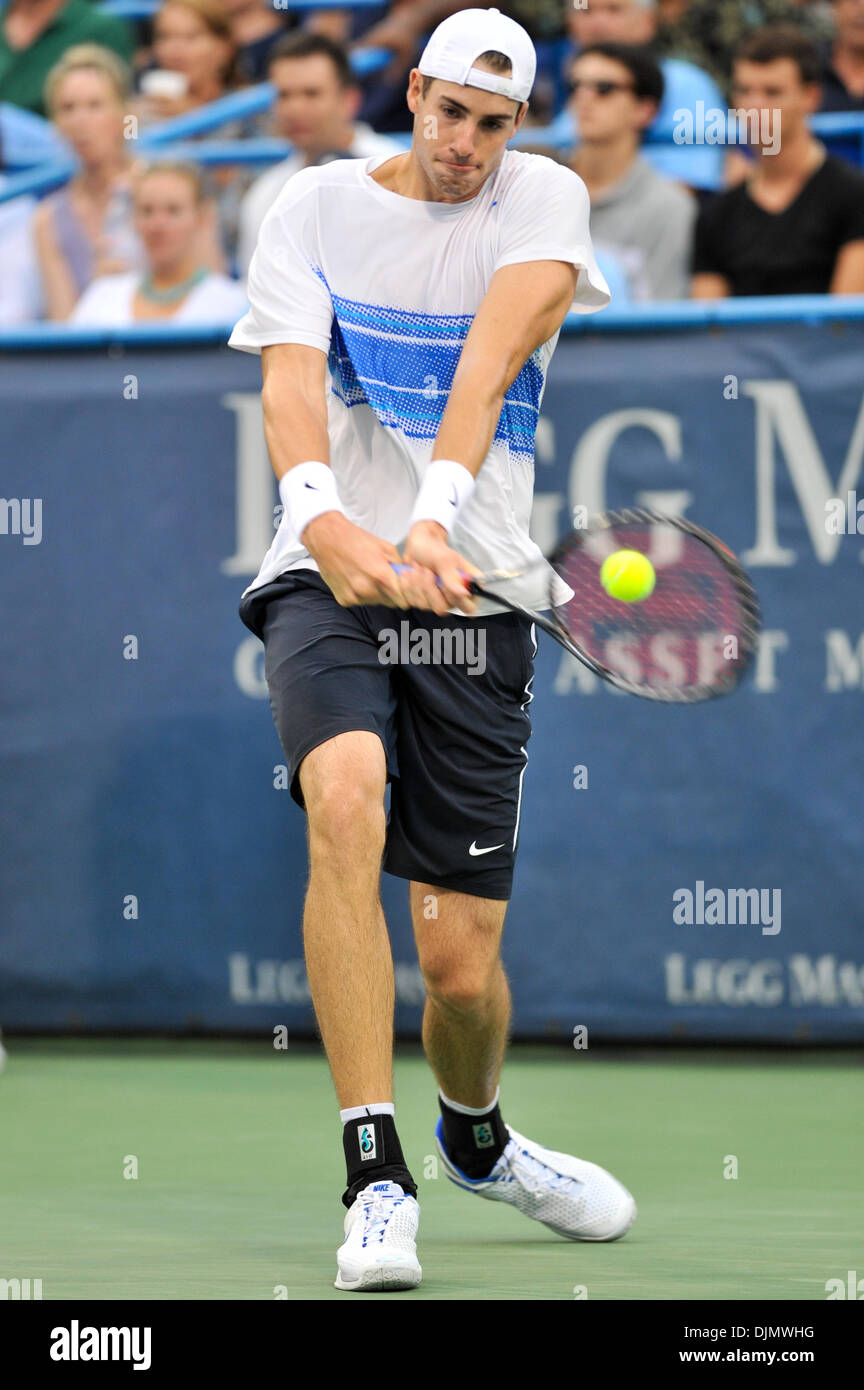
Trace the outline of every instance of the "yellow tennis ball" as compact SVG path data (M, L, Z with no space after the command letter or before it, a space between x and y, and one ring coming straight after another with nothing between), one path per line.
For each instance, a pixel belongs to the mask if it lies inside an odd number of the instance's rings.
M637 602L645 599L652 593L655 586L656 576L653 566L648 558L639 552L632 550L620 550L607 557L603 563L600 573L601 583L609 595L623 602Z

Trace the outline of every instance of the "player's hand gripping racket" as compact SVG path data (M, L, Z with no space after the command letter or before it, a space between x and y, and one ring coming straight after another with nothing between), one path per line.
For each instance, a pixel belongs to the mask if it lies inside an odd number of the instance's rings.
M507 593L524 571L498 571L465 580L472 593L492 598L511 610L528 617L596 675L622 691L660 702L695 703L729 693L737 687L751 662L760 628L759 605L749 576L733 553L713 535L683 518L668 517L646 508L596 516L588 526L564 537L549 558L549 612L539 613L523 606ZM642 601L626 602L610 596L601 583L600 572L605 558L620 550L636 550L649 558L657 576L653 591ZM573 591L571 598L563 598L561 580Z

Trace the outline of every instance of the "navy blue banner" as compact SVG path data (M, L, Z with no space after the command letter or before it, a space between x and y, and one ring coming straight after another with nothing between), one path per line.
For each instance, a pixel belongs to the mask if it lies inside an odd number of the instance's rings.
M864 532L864 321L621 333L585 331L563 337L551 365L538 438L535 537L549 546L579 504L592 511L641 503L682 513L725 538L754 574L766 625L754 673L735 697L697 708L666 708L610 692L548 641L539 654L515 890L504 941L518 1034L572 1038L576 1047L594 1038L861 1039L864 1035L864 948L861 899L864 646L862 539ZM263 678L261 645L236 618L237 602L272 538L277 497L261 430L258 361L222 347L137 347L7 354L0 369L0 591L2 631L0 1026L40 1028L288 1028L289 1038L314 1028L299 931L306 868L303 815L291 801ZM397 1027L418 1030L423 994L408 918L406 884L385 878L384 893L397 963Z

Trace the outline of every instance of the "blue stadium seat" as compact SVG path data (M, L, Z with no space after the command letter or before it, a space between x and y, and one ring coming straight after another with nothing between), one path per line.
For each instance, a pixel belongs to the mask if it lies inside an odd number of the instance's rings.
M50 160L61 158L68 154L68 149L49 121L39 116L8 103L0 103L0 146L3 167L7 169L28 167Z

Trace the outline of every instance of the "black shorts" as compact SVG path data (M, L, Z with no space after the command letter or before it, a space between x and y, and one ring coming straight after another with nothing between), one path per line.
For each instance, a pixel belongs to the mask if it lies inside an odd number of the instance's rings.
M244 624L264 642L266 675L272 714L287 761L293 799L304 806L297 770L310 750L340 733L362 730L378 733L385 749L391 797L383 868L395 876L491 899L510 899L527 744L531 730L528 708L536 647L531 621L512 613L472 619L378 606L341 607L316 570L290 571L242 598L239 611Z

